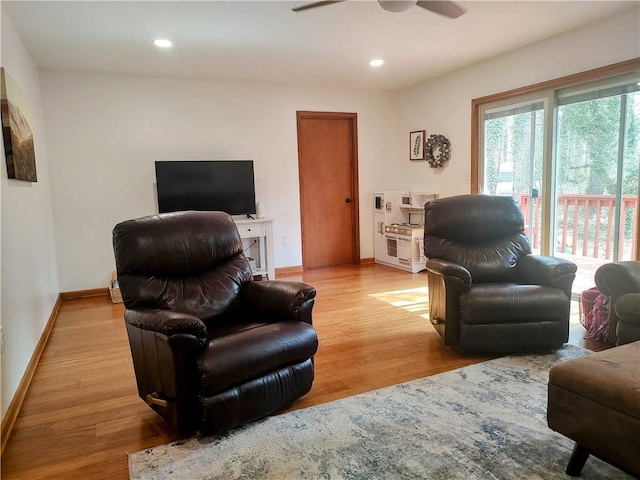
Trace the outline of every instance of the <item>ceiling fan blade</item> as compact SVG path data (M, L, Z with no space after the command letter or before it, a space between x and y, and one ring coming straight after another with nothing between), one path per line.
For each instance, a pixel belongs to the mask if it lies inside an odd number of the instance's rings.
M292 8L292 11L296 12L314 8L328 5L345 1L346 0L323 0L325 1L320 1L304 5L298 7Z
M421 0L417 1L417 6L421 7L433 12L446 16L450 18L457 18L466 12L464 9L452 1Z

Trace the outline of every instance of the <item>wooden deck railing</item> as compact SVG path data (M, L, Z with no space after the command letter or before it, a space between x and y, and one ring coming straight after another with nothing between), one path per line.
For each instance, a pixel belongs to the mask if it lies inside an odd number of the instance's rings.
M611 259L613 255L615 216L615 195L575 195L558 195L558 202L556 206L556 251L595 258ZM625 195L622 200L623 215L620 224L619 247L618 260L633 260L638 249L636 230L638 226L638 197L633 195ZM533 198L533 209L532 230L529 224L529 209L531 200L529 194L520 194L519 203L525 219L525 230L532 240L532 248L539 248L540 240L541 198Z

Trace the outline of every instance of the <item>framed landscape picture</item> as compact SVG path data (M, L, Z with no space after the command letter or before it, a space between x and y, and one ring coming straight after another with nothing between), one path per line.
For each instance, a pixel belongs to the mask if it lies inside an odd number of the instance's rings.
M9 75L5 68L0 68L0 107L4 146L7 166L8 178L33 182L37 182L37 178L33 135L31 127L31 116L27 98L22 90Z
M424 129L420 131L414 131L410 132L410 160L424 160L424 155L425 135L426 133Z

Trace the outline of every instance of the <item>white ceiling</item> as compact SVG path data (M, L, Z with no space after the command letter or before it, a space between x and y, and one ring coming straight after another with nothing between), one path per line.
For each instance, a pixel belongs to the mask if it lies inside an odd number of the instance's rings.
M455 21L415 6L403 13L389 13L372 0L353 0L296 13L290 9L310 1L2 1L2 8L9 16L38 66L45 69L94 71L291 83L302 85L387 89L401 88L461 67L538 41L638 6L638 1L462 1L456 2L468 11ZM170 38L175 46L169 50L158 50L151 41L159 37ZM374 57L385 59L384 67L376 69L367 64Z

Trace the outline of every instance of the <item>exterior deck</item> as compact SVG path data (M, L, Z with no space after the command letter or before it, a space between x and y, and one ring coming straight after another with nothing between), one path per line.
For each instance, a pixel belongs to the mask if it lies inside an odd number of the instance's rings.
M615 222L616 197L612 195L589 195L567 194L557 196L555 227L555 256L569 260L578 265L578 271L572 289L574 297L578 299L580 292L595 286L594 275L598 267L606 263L613 262L617 252L617 260L631 260L637 258L638 238L638 195L624 195L619 203L623 213L619 225ZM525 219L525 231L531 240L534 253L539 253L541 233L541 205L540 198L533 198L533 207L529 213L531 201L529 194L521 194L518 200ZM618 244L615 245L615 231L619 230Z

